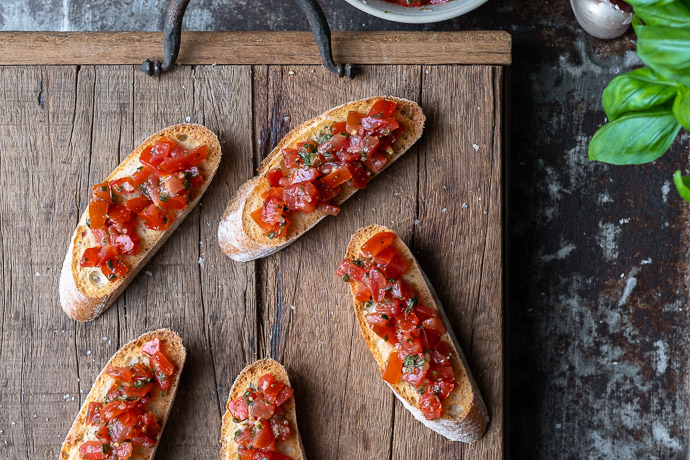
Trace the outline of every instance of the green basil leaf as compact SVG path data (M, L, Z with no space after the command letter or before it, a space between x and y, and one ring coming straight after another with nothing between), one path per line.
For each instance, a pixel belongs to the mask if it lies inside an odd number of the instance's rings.
M678 1L665 4L641 5L634 7L635 14L639 16L647 25L686 28L690 27L690 8Z
M679 82L686 86L690 86L690 29L683 29L655 26L634 25L638 38L637 53L640 58L655 71L668 79Z
M681 87L674 102L673 109L673 113L678 122L687 130L690 131L690 88L686 87Z
M674 174L673 178L675 186L679 194L685 201L690 203L690 177L681 175L681 171L677 170Z
M672 4L678 0L626 0L626 3L630 4L635 8L647 6L652 6L657 7L665 5Z
M614 78L603 92L602 103L607 116L610 120L614 120L626 112L641 111L663 104L671 100L676 96L678 89L673 83L669 82L649 68L637 69Z
M662 156L668 149L676 137L680 127L670 109L657 108L641 112L634 112L628 113L615 120L604 125L596 132L589 144L589 159L617 165L640 164L651 162Z

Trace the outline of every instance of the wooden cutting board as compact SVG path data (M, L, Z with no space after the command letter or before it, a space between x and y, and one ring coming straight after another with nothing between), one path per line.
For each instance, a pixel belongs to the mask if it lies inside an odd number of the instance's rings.
M357 63L359 72L355 80L339 79L322 68L312 37L307 33L184 33L180 66L159 78L146 77L138 68L144 58L162 56L161 34L133 33L54 34L0 33L0 139L1 330L0 357L0 458L56 458L61 443L101 367L120 346L147 330L166 326L182 334L189 355L176 402L156 457L164 459L217 458L221 418L230 385L242 367L260 357L275 357L286 366L294 386L300 427L308 456L313 459L389 459L502 458L504 442L504 371L502 241L503 66L510 64L510 35L500 32L334 34L335 59ZM236 263L221 253L216 240L217 225L231 194L249 177L282 136L298 124L334 106L363 97L389 94L419 101L428 118L424 136L404 157L344 205L338 218L328 218L290 247L268 258L250 263ZM391 226L407 241L439 293L485 399L492 420L485 438L472 445L449 442L413 419L383 383L355 323L348 287L333 274L352 233L367 223ZM75 223L87 205L91 186L99 182L146 136L166 126L186 121L204 124L218 134L225 154L220 170L201 203L113 306L92 324L74 323L60 309L58 294L59 271Z

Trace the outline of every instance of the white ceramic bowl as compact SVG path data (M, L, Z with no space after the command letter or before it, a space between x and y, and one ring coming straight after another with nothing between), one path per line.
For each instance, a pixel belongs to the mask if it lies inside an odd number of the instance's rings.
M392 21L407 23L427 23L443 21L459 16L473 10L489 0L451 0L447 3L432 5L431 4L420 7L405 7L389 2L382 0L345 0L351 5L367 13L380 18Z

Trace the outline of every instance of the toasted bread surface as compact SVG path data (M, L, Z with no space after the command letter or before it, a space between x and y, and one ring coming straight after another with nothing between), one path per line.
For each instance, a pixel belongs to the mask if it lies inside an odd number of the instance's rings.
M203 184L190 194L188 207L184 210L175 211L176 219L172 227L166 231L148 230L139 219L137 231L141 238L139 245L139 254L134 256L122 256L129 269L128 273L113 282L109 282L98 267L88 268L80 268L80 260L85 250L97 245L92 233L86 225L86 220L89 216L88 207L82 215L72 238L63 264L60 281L60 299L63 310L72 318L78 321L89 321L94 319L109 307L197 204L216 173L221 159L221 147L216 135L203 126L194 124L179 124L164 129L152 135L143 142L107 177L108 181L132 175L140 165L139 158L141 152L164 136L174 140L190 150L206 143L208 150L207 159L198 167L205 179Z
M287 373L283 366L273 359L261 359L243 369L234 382L229 393L228 403L241 396L251 384L256 386L260 377L267 373L272 374L274 378L284 384L291 386ZM278 441L276 447L279 452L295 460L304 460L305 456L297 424L294 395L281 406L285 411L286 418L290 423L292 432L290 438L285 441ZM221 460L235 460L237 456L237 445L234 440L235 432L241 428L241 423L234 422L232 415L227 409L222 419L221 438Z
M391 385L386 382L406 408L420 421L433 430L453 441L474 442L482 437L489 420L485 404L470 372L468 364L449 323L448 319L433 288L409 249L396 234L393 244L400 254L411 266L401 278L409 283L417 292L420 304L438 310L447 330L440 338L446 342L451 350L451 363L458 385L443 403L444 415L440 419L427 420L418 408L419 394L412 385L400 379L397 384ZM365 342L375 359L382 375L393 347L376 334L369 326L366 320L367 308L365 303L356 301L354 283L349 283L353 298L356 318ZM352 259L359 257L361 246L377 233L393 231L383 226L372 225L359 229L352 237L347 249L346 257Z
M89 402L102 402L114 381L104 370L109 366L130 366L139 362L147 362L141 351L144 344L157 337L161 342L163 351L168 359L175 367L171 385L165 396L159 396L156 389L156 397L146 405L148 410L152 411L161 425L162 429L155 446L151 448L135 446L131 460L149 460L153 458L174 400L178 386L180 377L186 358L186 352L179 334L167 329L160 329L146 333L126 344L115 353L97 377L91 390L88 394L61 448L60 459L65 460L75 460L80 459L78 448L83 442L97 439L94 433L94 427L89 427L86 422Z
M376 101L383 99L395 101L397 105L394 115L399 124L404 125L407 129L393 145L395 152L384 168L385 169L402 155L421 137L426 118L418 104L410 100L388 96L379 96L355 101L336 107L290 131L264 160L259 170L259 175L246 182L230 200L218 229L218 241L224 253L238 261L247 261L267 256L280 250L289 245L323 219L327 215L319 209L310 214L296 212L291 215L291 224L286 237L269 239L251 217L250 213L263 205L262 193L268 189L269 185L265 176L267 172L279 166L282 160L281 150L300 142L312 140L319 131L338 121L344 121L350 111L367 112ZM333 204L340 205L358 190L352 186L344 183L340 192L333 200Z

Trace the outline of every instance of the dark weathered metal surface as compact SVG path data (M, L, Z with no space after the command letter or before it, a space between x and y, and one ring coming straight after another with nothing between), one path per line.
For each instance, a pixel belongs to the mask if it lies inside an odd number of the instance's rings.
M163 63L158 60L153 61L146 59L142 64L142 71L150 76L159 75L163 72L169 71L176 62L180 49L182 24L184 16L189 0L171 0L165 13L164 37L164 49L165 55Z
M474 12L456 20L424 26L396 24L370 17L339 0L323 1L330 26L337 30L448 30L501 28L513 33L514 53L512 73L511 146L506 160L507 184L508 301L510 367L508 371L510 439L507 444L514 458L685 458L689 455L688 386L687 237L688 207L677 197L670 178L674 169L687 168L690 137L684 132L666 157L651 165L639 167L611 167L586 161L587 140L605 118L599 103L601 89L615 75L638 65L631 33L610 43L590 38L577 26L568 2L492 0ZM160 14L165 1L144 0L119 2L6 0L0 14L0 28L7 30L161 30ZM189 7L184 28L200 30L305 30L306 24L291 2L196 0Z

